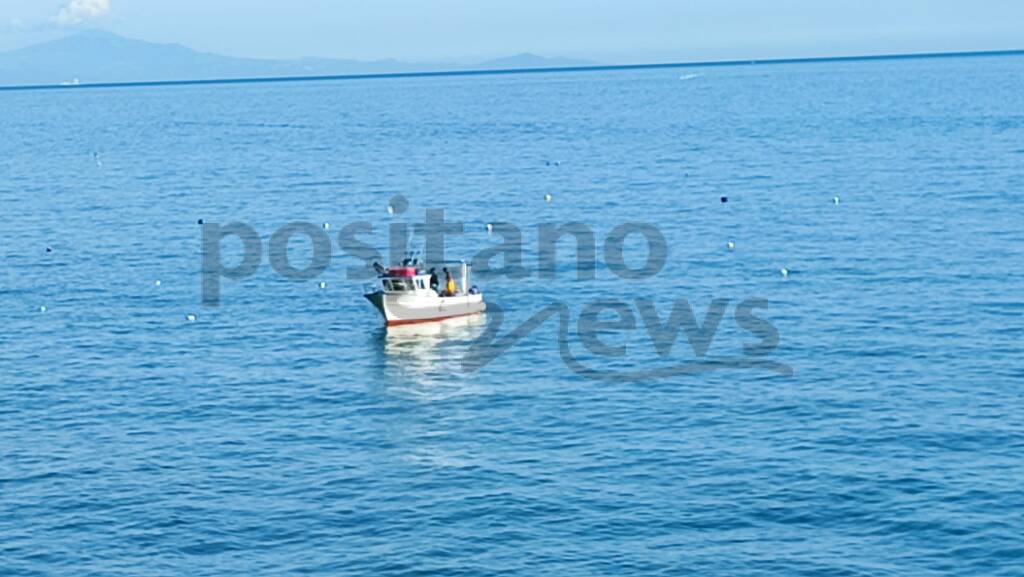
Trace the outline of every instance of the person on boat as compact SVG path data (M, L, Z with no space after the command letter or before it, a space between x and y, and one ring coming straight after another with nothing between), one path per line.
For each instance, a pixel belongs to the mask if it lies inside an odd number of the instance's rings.
M439 278L436 271L436 267L432 267L429 271L430 275L429 282L429 287L436 292L439 292Z
M454 296L456 293L456 286L455 281L447 267L443 268L446 278L446 285L445 296Z

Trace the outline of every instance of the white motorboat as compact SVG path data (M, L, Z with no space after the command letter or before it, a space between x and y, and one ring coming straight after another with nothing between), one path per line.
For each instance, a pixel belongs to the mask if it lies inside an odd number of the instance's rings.
M448 268L444 268L445 278L440 278L434 273L418 268L416 259L406 259L401 265L388 268L375 265L379 275L377 283L363 295L381 312L387 326L404 325L437 321L482 313L487 309L482 294L475 286L470 285L470 266L464 262L458 262L457 278Z

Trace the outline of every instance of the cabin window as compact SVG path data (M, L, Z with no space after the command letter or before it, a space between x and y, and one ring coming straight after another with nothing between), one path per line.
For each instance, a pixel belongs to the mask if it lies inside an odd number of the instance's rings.
M382 281L385 289L386 291L390 291L392 290L392 286L390 280L384 280Z
M407 291L412 290L412 286L409 280L405 279L392 279L391 283L394 291L399 292Z
M423 279L417 279L416 282L418 288L421 289L425 289L425 287Z

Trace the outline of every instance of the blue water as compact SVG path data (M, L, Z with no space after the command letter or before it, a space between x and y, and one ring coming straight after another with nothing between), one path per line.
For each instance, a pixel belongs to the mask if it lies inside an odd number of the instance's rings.
M823 575L1021 575L1024 571L1024 159L1024 58L1017 56L538 75L3 93L0 105L0 575ZM598 262L595 280L578 279L570 241L554 266L555 278L479 278L489 302L503 308L503 334L555 301L572 312L568 344L578 359L612 378L588 379L563 363L554 318L475 373L460 363L492 319L423 331L385 331L345 269L359 262L339 252L321 277L295 282L266 264L247 280L224 280L220 307L201 306L201 218L210 223L246 222L264 239L287 222L331 223L332 237L348 221L375 223L367 242L384 247L388 223L422 220L426 208L444 208L449 220L467 222L467 234L449 238L448 255L457 259L492 244L483 223L509 221L525 231L524 266L537 265L537 223L582 221L603 239L619 223L644 222L658 227L670 244L670 261L654 279L623 281ZM765 298L770 305L759 313L779 330L779 347L767 358L792 368L791 376L749 367L642 379L614 375L696 360L682 338L667 359L658 357L642 327L600 337L629 348L622 358L597 357L575 340L575 318L589 301L653 298L665 316L674 299L688 298L700 320L714 298ZM707 354L734 356L755 338L732 322L732 307ZM385 208L397 193L410 200L407 214L389 216ZM290 253L301 267L310 244L297 239ZM238 243L227 240L223 259L238 259Z

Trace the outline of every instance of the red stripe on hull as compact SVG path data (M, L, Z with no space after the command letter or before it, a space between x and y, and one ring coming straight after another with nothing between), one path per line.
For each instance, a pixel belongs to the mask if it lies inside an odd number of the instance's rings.
M414 324L420 324L432 322L437 322L450 319L464 317L479 314L484 311L478 311L464 314L441 317L436 317L424 319L398 320L390 321L386 321L386 326L398 326Z

